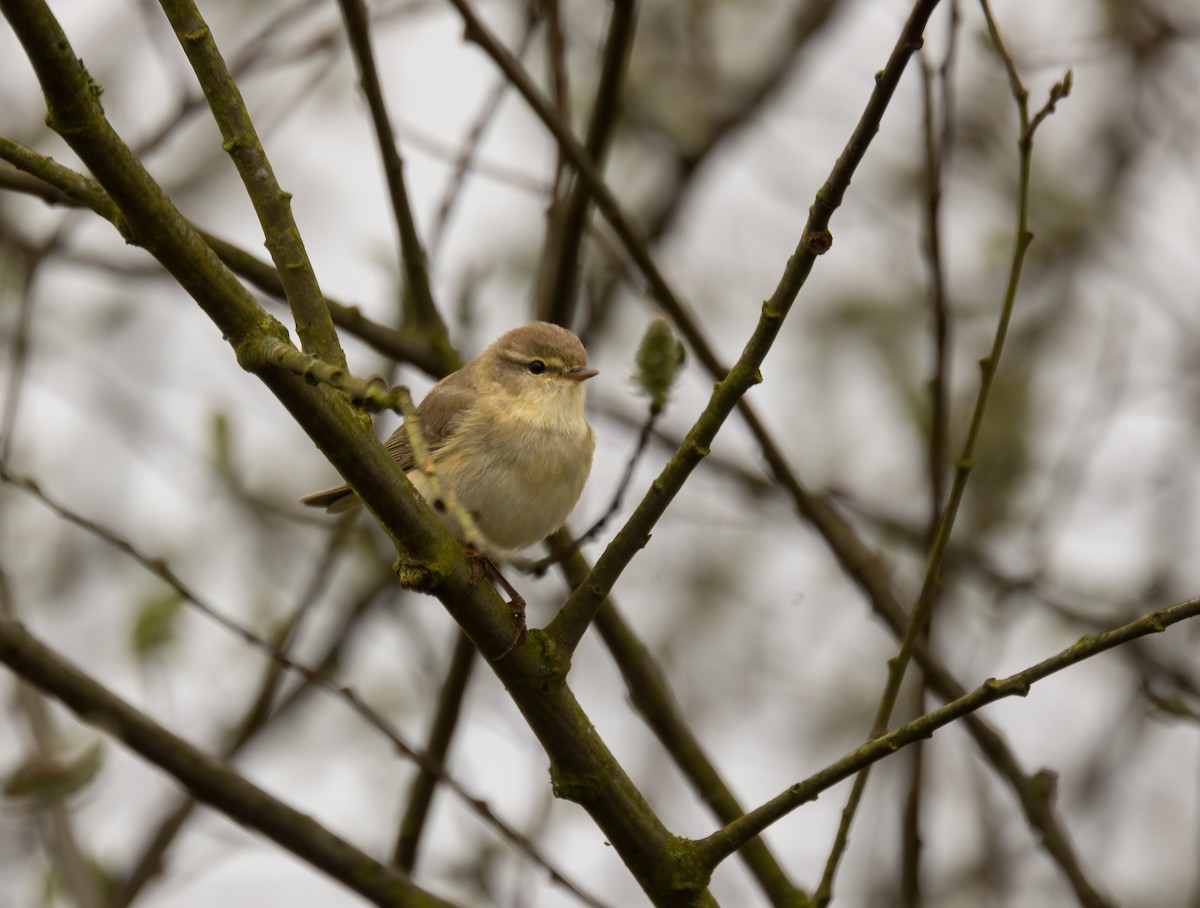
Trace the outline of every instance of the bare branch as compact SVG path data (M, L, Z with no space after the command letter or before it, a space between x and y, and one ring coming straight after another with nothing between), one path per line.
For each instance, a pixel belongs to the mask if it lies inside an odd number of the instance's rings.
M761 318L737 362L715 387L709 402L680 447L618 535L595 564L587 582L579 587L547 629L557 644L569 652L575 648L607 594L630 561L648 542L651 529L708 451L720 427L750 388L761 380L760 367L818 256L829 249L833 239L828 226L869 146L910 57L921 45L924 26L939 0L918 0L896 43L886 65L877 77L875 88L862 115L824 185L818 190L802 235L773 296L763 304Z
M1132 622L1106 632L1084 636L1073 645L1022 671L1001 679L989 679L973 691L873 740L789 789L698 843L706 860L714 866L752 837L803 804L814 800L821 792L916 741L931 737L936 730L967 716L988 704L1007 697L1028 695L1033 684L1065 669L1143 636L1164 631L1167 627L1200 615L1200 597L1151 612ZM1087 904L1108 905L1107 901L1096 895L1096 900Z
M399 236L401 255L408 297L411 301L414 328L433 348L449 348L446 328L432 296L425 252L419 237L404 178L404 164L398 149L385 102L372 48L368 13L363 0L339 0L350 43L358 68L361 86L366 99L386 177L391 205Z
M224 139L223 146L236 166L263 227L267 246L283 283L303 348L332 363L345 366L345 359L301 237L291 213L290 196L278 184L238 88L224 62L205 21L191 0L161 0L161 4L194 70Z
M349 844L307 815L274 798L228 766L168 731L53 652L12 619L0 616L0 661L26 680L61 701L82 720L105 730L144 758L163 769L189 789L195 797L222 812L241 825L257 831L378 906L414 908L420 906L451 908L451 904L416 886L403 875Z

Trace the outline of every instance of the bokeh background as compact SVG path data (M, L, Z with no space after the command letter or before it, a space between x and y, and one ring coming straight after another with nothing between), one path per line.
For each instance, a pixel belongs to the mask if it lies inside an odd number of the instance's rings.
M1070 69L1073 90L1036 133L1029 204L1033 244L933 624L932 647L965 686L1021 669L1089 633L1200 592L1197 479L1200 444L1200 13L1188 0L1011 0L995 12L1035 110ZM299 614L292 655L315 663L340 639L335 673L411 738L421 742L458 632L437 602L395 588L385 538L361 515L344 525L296 506L299 495L333 483L333 471L264 387L239 368L216 328L151 259L93 216L8 190L0 192L0 348L4 465L64 506L168 565L204 602L268 639ZM1010 270L1017 203L1017 109L976 3L944 1L833 224L834 248L819 260L749 397L798 475L853 523L910 604L921 580L930 516L931 379L935 371L929 150L937 156L941 272L949 321L947 462L960 447ZM642 2L606 177L721 358L735 360L794 249L811 202L851 131L909 10L898 0L717 1ZM736 414L613 592L618 606L661 664L683 714L745 804L754 806L863 742L897 642L764 466L757 446ZM439 304L458 350L471 357L501 331L531 318L549 202L562 166L553 140L441 1L372 3L374 41ZM984 711L1028 771L1057 773L1057 807L1091 882L1125 906L1200 906L1200 628L1186 624L1075 667ZM240 84L326 293L388 326L402 321L401 269L381 168L336 4L306 0L200 5ZM0 484L0 557L8 609L109 687L193 741L219 751L269 667L261 653L182 602L159 578L18 487ZM177 42L155 3L67 0L52 5L103 94L106 114L188 216L211 232L260 253L263 236ZM921 905L1072 905L1073 892L969 737L952 726L923 748ZM413 768L341 701L309 690L235 757L248 777L373 853L388 854ZM606 905L643 905L644 897L582 810L551 797L544 755L500 686L482 664L474 672L448 765L452 774ZM55 755L97 770L63 802L84 858L119 880L182 793L171 780L49 703L33 707L1 673L0 770L10 775L38 752L28 718L44 710ZM629 460L647 405L629 379L638 338L658 312L607 226L593 219L573 321L602 377L588 384L600 449L573 528L603 514ZM150 906L357 905L359 898L203 807L190 819L138 903ZM440 794L416 879L466 906L578 905L451 795ZM609 9L604 3L491 1L476 8L558 103L582 135L595 89ZM716 825L639 718L609 657L592 634L578 652L571 684L603 736L673 831L698 837ZM875 770L835 888L846 906L900 905L905 804L913 783L912 755L904 751ZM56 831L47 808L12 784L0 808L0 904L79 905L54 863ZM42 95L11 29L0 23L0 133L80 167L44 122ZM584 552L596 556L706 403L713 378L691 357L621 508ZM816 885L849 783L777 823L766 837L798 885ZM405 382L419 398L433 379L342 332L353 372ZM722 905L766 904L740 863L729 859L712 880ZM537 625L565 598L561 577L518 578ZM898 719L918 708L913 684Z

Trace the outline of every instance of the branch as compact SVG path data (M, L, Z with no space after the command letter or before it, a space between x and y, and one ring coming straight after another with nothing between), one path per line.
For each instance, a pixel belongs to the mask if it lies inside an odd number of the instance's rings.
M296 674L303 679L346 703L368 726L382 735L400 754L416 763L424 771L433 774L503 838L524 851L535 864L543 868L551 879L570 891L587 905L600 906L597 901L584 893L543 856L530 841L506 823L480 798L474 796L444 769L440 762L417 750L381 715L369 706L354 688L338 682L320 670L291 658L283 649L251 631L198 597L163 560L146 555L127 540L119 537L100 525L70 510L48 496L33 482L12 476L0 463L0 480L20 488L36 497L41 503L60 517L117 549L165 583L184 601L208 618L263 654L275 664Z
M195 72L223 138L223 147L233 160L263 228L267 247L280 275L304 349L338 365L345 365L345 359L301 237L291 213L290 196L278 184L246 108L239 89L223 60L207 24L191 0L161 0L160 4Z
M760 367L818 256L828 250L833 240L828 228L833 213L840 205L852 177L876 132L910 56L921 46L923 29L938 0L918 0L894 47L885 68L879 74L869 102L824 185L818 191L802 235L773 296L763 306L761 318L735 366L716 385L707 407L623 528L595 564L587 581L576 590L547 629L554 641L568 653L574 650L610 589L636 553L648 543L651 530L699 462L707 455L715 434L747 391L761 380Z
M37 196L51 203L86 207L114 225L130 243L141 245L129 232L120 211L100 184L9 138L0 136L0 158L9 162L28 177L0 172L0 187ZM395 360L411 363L432 376L439 378L460 367L462 362L451 348L434 350L429 344L416 342L393 329L363 316L359 309L326 296L325 300L334 324L357 336L379 352ZM188 223L228 268L264 293L286 301L286 294L278 271L271 265L232 243Z
M244 366L266 384L357 492L393 540L399 553L396 570L408 587L434 594L484 654L505 651L513 637L510 610L491 585L475 582L461 546L407 480L376 437L370 423L349 407L344 397L321 386L312 386L264 358L273 340L285 340L281 326L265 314L176 209L104 118L91 82L63 31L42 0L0 0L0 5L33 64L50 108L49 122L61 133L121 209L137 241L149 248L220 327ZM567 664L558 658L541 634L533 633L505 659L491 664L550 758L555 793L584 806L653 902L665 905L687 900L702 907L716 904L707 891L707 875L695 872L690 847L667 829L602 740L566 683Z
M674 697L659 665L623 618L611 599L607 599L596 616L596 627L624 680L631 704L639 713L674 762L718 820L729 824L746 812L692 731L680 715ZM739 855L773 906L784 908L805 904L806 894L793 884L764 840L756 837L746 842L739 850ZM574 588L587 577L589 566L564 530L550 538L550 546L570 586Z
M462 703L473 668L477 660L475 647L465 635L457 634L451 660L441 690L423 756L433 764L444 765L451 741L458 722ZM421 767L409 788L406 808L401 821L392 860L401 870L411 874L415 867L419 846L439 779L439 774Z
M923 580L897 655L888 662L887 678L870 733L872 739L886 731L918 638L925 630L941 581L941 570L956 519L973 467L990 394L1008 333L1026 253L1033 237L1028 225L1029 183L1032 160L1032 138L1040 118L1031 123L1028 115L1027 96L1010 58L1004 51L986 0L981 0L992 37L1005 60L1020 120L1019 173L1015 238L1008 279L990 351L980 362L981 378L966 437L955 465L955 473L940 520L933 535ZM839 862L848 842L849 831L870 774L864 771L854 782L815 900L817 905L825 905L832 897L832 883ZM1052 110L1054 104L1069 91L1070 82L1069 77L1053 90L1045 111Z
M239 824L255 830L379 906L403 906L407 908L451 908L451 904L419 888L407 878L343 840L310 817L276 799L226 765L168 731L38 641L17 622L0 615L0 662L71 709L81 720L104 730L182 783L192 794Z
M552 209L549 232L545 249L543 271L550 271L549 283L535 295L537 309L545 320L566 325L571 324L575 306L582 244L591 199L590 184L576 175L566 199ZM635 5L633 0L613 0L601 72L592 111L585 148L592 161L601 167L616 125L619 98L633 41L635 26Z
M1067 668L1140 637L1165 631L1169 626L1200 615L1200 601L1198 597L1149 613L1130 623L1106 632L1084 636L1071 646L1022 671L1002 679L989 679L973 691L869 742L708 837L697 842L703 859L712 868L752 837L762 832L777 820L839 782L916 741L929 738L939 729L995 701L1012 696L1026 696L1033 684Z
M434 348L449 349L449 343L446 328L433 299L429 278L426 255L419 237L404 178L404 164L398 150L378 74L370 38L369 19L364 0L338 0L345 21L348 38L359 72L361 86L368 105L387 182L392 209L400 240L402 264L416 331Z

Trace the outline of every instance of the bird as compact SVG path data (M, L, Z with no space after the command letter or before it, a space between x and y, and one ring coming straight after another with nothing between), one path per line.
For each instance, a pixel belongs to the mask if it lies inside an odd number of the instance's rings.
M578 337L566 328L537 320L504 333L474 359L433 386L416 410L421 434L438 480L453 502L436 508L462 543L487 561L516 604L520 597L500 574L497 566L560 528L576 505L591 470L596 436L585 415L585 382L599 374L588 366L586 350ZM400 425L384 444L420 493L435 506L440 504L426 472L416 460L405 425ZM351 487L343 485L304 496L300 503L338 514L361 504ZM463 510L470 515L472 527L460 517Z

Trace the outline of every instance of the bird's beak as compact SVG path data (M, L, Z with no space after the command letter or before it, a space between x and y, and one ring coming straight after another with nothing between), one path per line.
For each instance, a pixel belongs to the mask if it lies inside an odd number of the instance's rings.
M585 367L576 367L563 373L563 378L577 382L582 382L599 374L598 370Z

